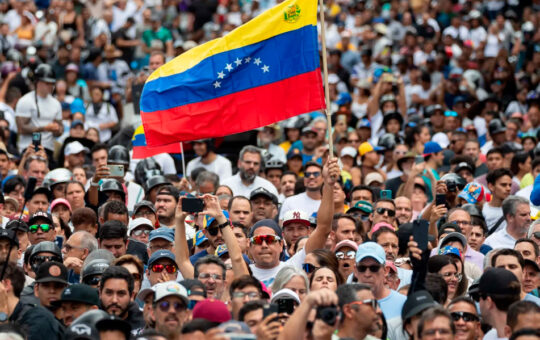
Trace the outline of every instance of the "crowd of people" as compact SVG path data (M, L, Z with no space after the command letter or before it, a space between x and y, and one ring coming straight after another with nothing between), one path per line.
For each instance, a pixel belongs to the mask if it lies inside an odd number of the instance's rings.
M139 104L145 81L151 73L181 53L229 32L282 1L274 0L0 0L0 216L0 339L139 339L384 340L533 340L540 336L540 1L454 0L427 1L327 0L324 4L326 53L330 99L326 112L310 112L239 135L184 142L185 154L160 154L136 160L131 141L141 122Z

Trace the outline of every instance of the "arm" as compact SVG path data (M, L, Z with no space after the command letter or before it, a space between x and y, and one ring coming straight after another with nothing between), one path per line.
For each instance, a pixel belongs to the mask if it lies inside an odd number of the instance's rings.
M99 183L102 178L107 178L110 174L109 169L106 165L102 165L97 168L92 180L90 187L88 191L88 200L90 204L94 206L98 206L99 202Z
M14 72L10 72L7 76L5 80L3 82L1 87L0 88L0 102L4 102L5 104L5 98L7 90L11 81L16 75L18 73Z
M182 210L182 197L180 197L178 204L176 208L175 217L176 226L175 231L175 252L176 260L178 267L184 278L194 278L194 268L189 259L189 250L187 242L186 232L185 227L185 218L187 217L187 213Z
M367 110L367 114L370 119L373 116L378 112L379 108L379 103L381 87L382 82L380 80L375 86L373 95L371 99L369 100Z
M405 92L405 86L402 78L400 77L399 76L398 83L399 93L397 97L398 106L400 111L401 115L406 118L407 114L407 106Z
M420 174L421 174L424 169L425 165L424 161L423 163L415 164L411 170L411 172L408 176L407 180L403 186L403 189L399 196L411 197L413 192L414 186L414 179Z
M331 230L331 222L334 214L333 193L333 188L340 174L340 170L336 158L328 160L327 164L323 167L323 174L324 180L321 204L317 213L317 225L315 229L311 234L305 246L305 253L307 254L316 249L324 248L324 246Z

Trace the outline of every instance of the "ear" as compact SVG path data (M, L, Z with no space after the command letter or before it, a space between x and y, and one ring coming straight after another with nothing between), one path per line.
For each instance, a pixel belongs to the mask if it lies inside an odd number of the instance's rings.
M490 191L491 192L495 191L494 190L494 186L490 183L488 183L488 188Z
M504 328L504 333L506 338L510 338L510 335L511 337L512 332L511 328L507 325L505 325Z
M39 291L39 284L35 284L34 287L34 294L37 298Z

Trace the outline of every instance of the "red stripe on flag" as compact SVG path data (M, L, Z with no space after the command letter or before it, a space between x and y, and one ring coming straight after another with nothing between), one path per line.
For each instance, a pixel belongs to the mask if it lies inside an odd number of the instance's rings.
M162 153L181 153L180 143L176 143L172 144L154 147L142 146L133 146L133 153L132 158L136 159L140 159L150 157Z
M141 111L147 144L154 146L169 144L181 141L188 141L206 138L219 137L246 131L271 124L300 114L314 111L325 107L324 96L320 68L316 70L266 85L238 92L218 98L202 102L177 107L172 109L147 113Z

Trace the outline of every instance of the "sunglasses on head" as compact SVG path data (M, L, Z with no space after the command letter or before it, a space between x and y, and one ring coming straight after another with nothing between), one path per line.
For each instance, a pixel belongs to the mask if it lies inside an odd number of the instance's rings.
M468 322L479 321L479 317L471 313L467 312L452 312L451 315L454 322L456 322L460 320L461 319L463 319L463 321Z
M315 172L305 172L304 175L306 178L315 177L313 178L318 178L321 174L320 170Z
M349 259L355 259L356 253L354 250L349 250L351 251L345 252L339 251L335 253L335 257L336 256L338 260Z
M377 309L378 303L376 299L369 299L367 300L359 301L355 301L349 304L350 305L368 305L372 307L375 311Z
M395 210L390 209L386 208L376 208L376 211L379 215L383 215L386 211L387 212L389 217L394 217L395 215Z
M32 233L37 233L38 231L38 229L40 229L45 233L49 232L50 229L51 231L52 226L49 224L35 224L29 226L29 232Z
M275 235L257 235L259 236L254 236L250 238L250 242L255 245L262 245L264 241L268 245L279 242L281 239L279 236Z
M158 302L159 309L163 312L168 312L171 306L172 306L176 313L184 310L186 309L186 307L183 303L179 302L175 302L171 303L168 301L163 301L159 303Z
M370 272L375 273L379 272L382 266L380 265L371 265L367 266L363 265L359 265L358 264L357 269L360 273L364 273L365 271L369 269Z
M151 270L156 273L160 273L164 270L166 270L167 273L172 274L176 273L177 269L175 265L168 265L158 264L154 264L151 266Z
M317 267L312 264L308 263L304 263L302 266L302 269L308 274L310 274L315 271L318 267Z

